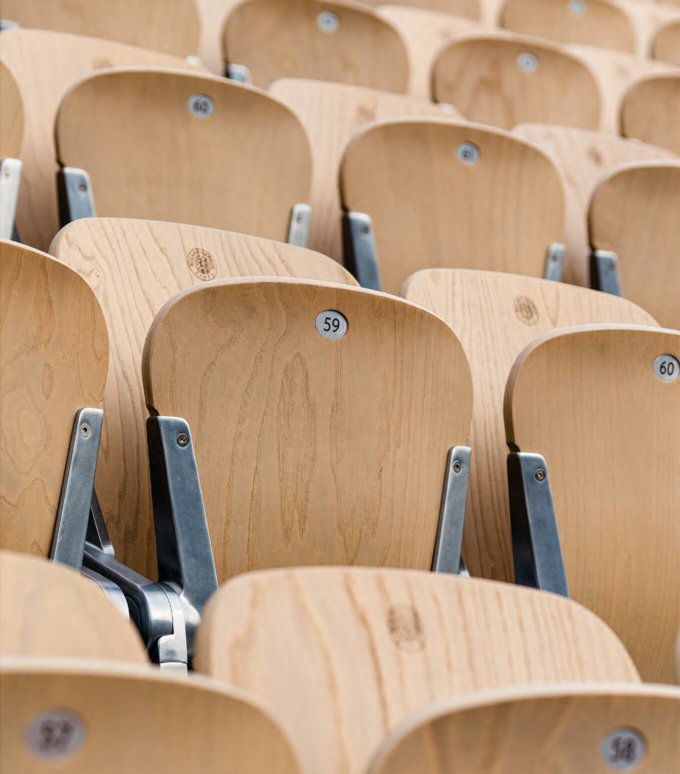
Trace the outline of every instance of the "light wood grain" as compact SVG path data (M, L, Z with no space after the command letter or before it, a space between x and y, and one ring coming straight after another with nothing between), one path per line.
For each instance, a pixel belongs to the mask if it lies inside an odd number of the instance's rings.
M146 412L141 375L141 362L145 336L155 316L166 301L177 292L210 279L246 276L291 276L356 285L356 281L339 264L327 257L302 248L249 236L190 226L150 221L87 219L69 224L57 237L51 249L56 256L81 274L93 289L102 306L111 338L110 371L104 399L104 424L96 481L96 489L118 557L147 577L155 577L156 565L145 428Z
M151 772L217 774L298 774L300 770L289 744L276 723L250 698L240 691L221 686L205 678L173 676L159 670L101 660L30 659L14 657L0 660L1 702L0 708L1 724L0 767L5 771L39 774L60 770L75 774L147 774ZM26 741L27 727L43 713L54 712L55 708L80 720L84 726L84 739L81 748L71 757L56 762L43 759L32 753Z
M489 25L484 23L478 23L466 18L424 9L400 5L382 5L377 10L378 14L397 28L405 42L409 56L410 74L408 93L423 100L430 100L432 95L431 70L439 50L447 43L462 33L482 31Z
M636 53L635 30L631 19L619 3L608 0L584 0L585 13L579 14L574 12L572 5L562 0L507 0L501 12L500 20L501 26L517 33L550 40L560 43L575 43L602 47L630 53Z
M560 240L563 231L564 193L557 169L543 152L515 136L499 130L432 118L395 120L376 123L357 134L344 156L340 179L343 208L371 216L383 290L396 294L409 274L424 268L477 268L543 276L547 247ZM463 142L472 143L482 152L475 165L462 164L456 153Z
M621 110L621 134L668 149L680 155L680 74L667 73L643 78L631 85L623 99Z
M415 8L427 11L431 11L451 16L467 18L476 21L482 20L483 7L483 3L478 0L412 0L412 2L406 2L406 0L390 0L391 4L396 7L402 5L411 8ZM385 4L379 0L370 0L365 4L378 8Z
M536 124L524 124L513 128L515 133L540 147L548 153L560 172L566 195L566 215L563 242L566 247L563 281L587 287L590 283L589 272L589 259L590 249L587 225L587 215L592 193L600 179L618 166L630 162L677 158L671 151L636 141L627 140L608 133Z
M620 680L635 682L639 679L626 651L602 622L581 607L560 597L509 585L429 573L361 568L313 568L248 574L227 583L208 602L196 641L196 669L244 690L261 700L290 736L306 774L360 774L384 737L409 715L439 699L490 688L539 682Z
M512 557L506 462L507 455L502 410L505 385L515 359L535 337L557 328L592 323L624 323L655 326L653 318L633 303L611 295L539 279L499 273L456 270L426 270L413 275L401 290L403 296L435 313L451 326L462 342L473 373L473 417L470 443L472 454L463 547L463 555L471 574L511 582L514 576Z
M57 115L56 138L59 160L65 166L83 168L90 174L96 213L101 216L146 218L231 230L286 241L293 205L308 202L311 182L311 150L302 125L288 108L262 92L226 79L167 70L130 68L93 74L80 81L65 97ZM215 106L210 117L195 117L187 106L193 95L207 95Z
M655 358L668 353L680 359L680 332L621 326L617 330L594 326L547 334L535 340L518 358L508 380L505 399L505 419L508 444L522 451L542 454L546 459L571 597L599 614L622 639L646 681L671 682L673 678L673 649L680 622L680 519L680 380L664 383L652 372Z
M135 627L123 617L96 585L68 567L16 552L0 551L0 656L16 655L114 659L128 662L147 663L144 646Z
M75 413L82 407L98 407L103 397L109 356L107 329L101 309L87 283L71 269L46 255L12 242L0 241L0 380L1 410L0 439L0 547L44 556L49 555Z
M21 96L16 82L5 65L0 60L0 160L7 158L19 158L23 141L24 127L24 111Z
M617 254L623 294L647 309L663 326L680 329L680 161L639 162L622 166L603 179L593 193L589 213L589 227L591 244L597 249L612 251Z
M25 134L22 152L23 170L17 213L17 225L22 242L46 251L59 226L55 177L58 167L54 142L54 124L60 101L72 84L85 75L95 70L126 65L157 66L178 68L189 67L181 58L113 42L81 36L27 29L4 31L0 37L0 59L11 72L18 84L25 110Z
M272 567L317 564L352 564L425 568L431 567L448 449L467 442L472 410L472 388L469 368L460 343L445 323L430 313L404 301L366 290L300 280L266 279L256 283L243 280L220 281L179 293L161 310L149 332L142 357L146 402L153 414L185 417L190 425L219 581L241 572ZM322 337L314 327L317 316L328 309L341 312L349 322L348 334L333 342Z
M232 9L239 4L242 0L195 0L199 11L201 21L200 56L203 65L219 76L224 74L224 63L221 48L221 33L225 21Z
M246 0L232 10L225 24L222 43L224 60L230 63L244 65L249 68L254 85L265 88L277 79L295 77L341 82L401 93L406 93L409 76L409 65L405 44L396 29L367 6L347 0L332 3L325 0L288 0L284 3L274 0ZM321 13L333 13L338 21L337 29L329 32L320 28L318 18Z
M434 101L453 104L468 120L509 129L522 122L537 122L592 129L600 128L601 103L598 85L594 75L586 64L560 47L522 36L499 32L473 35L465 34L460 36L440 52L431 71ZM525 71L521 65L527 56L534 57L536 70Z
M310 201L312 214L308 243L308 247L342 262L341 206L338 185L339 169L343 154L353 135L365 125L380 119L403 116L456 116L443 107L413 97L344 84L300 79L284 79L273 83L269 89L270 94L290 107L302 122L311 143L313 162L313 177Z
M671 774L680 758L680 692L672 687L576 684L567 686L511 689L486 692L482 695L439 702L408 719L383 745L366 774L450 774L460 772L475 774L570 772L604 772L612 768L604 765L600 748L607 735L617 729L635 729L644 738L646 749L640 772Z
M654 35L651 45L651 58L669 63L674 65L680 67L680 19L676 19L663 24Z
M636 53L641 56L648 56L654 36L658 28L669 21L678 18L678 11L680 7L674 9L662 0L655 2L640 2L640 0L615 0L622 8L632 21L635 30L636 40Z

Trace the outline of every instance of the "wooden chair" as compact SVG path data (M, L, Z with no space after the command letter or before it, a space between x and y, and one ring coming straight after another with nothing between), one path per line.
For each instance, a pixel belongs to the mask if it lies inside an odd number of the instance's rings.
M438 700L506 686L575 681L622 681L634 688L639 678L624 647L600 620L578 605L558 597L504 584L412 571L338 567L281 570L246 574L225 584L207 605L198 635L196 670L247 692L261 701L290 737L305 773L361 774L383 739L409 716Z
M656 32L652 40L650 54L652 58L658 60L669 63L680 68L680 19L665 22Z
M55 132L59 159L64 172L60 196L66 221L97 214L108 217L133 217L221 228L304 245L309 217L308 203L311 179L311 151L303 127L289 109L261 91L221 78L160 69L129 69L92 74L75 85L63 100L58 113Z
M177 292L212 279L246 276L290 276L355 285L356 281L336 262L325 256L293 246L244 235L169 223L115 219L83 219L70 224L60 232L52 247L53 255L77 271L87 280L100 301L110 333L111 364L104 397L105 418L102 449L98 463L96 489L113 544L124 562L141 574L156 578L156 562L145 429L146 410L141 375L143 343L154 317L165 303Z
M376 120L401 116L457 116L441 107L413 97L338 83L297 79L286 79L272 83L269 89L270 94L284 103L295 112L305 128L312 147L313 175L310 201L312 212L308 242L309 247L342 262L342 242L341 229L342 211L338 186L338 175L343 153L355 133L364 126Z
M54 124L60 100L75 81L94 70L129 65L189 68L183 59L118 43L76 35L28 29L5 30L0 37L0 59L17 82L24 106L25 118L24 141L21 156L23 165L21 187L17 210L17 228L23 242L46 252L59 227L55 178L58 168L54 143Z
M11 239L13 235L16 208L19 190L22 163L20 159L24 132L24 111L21 96L16 82L4 64L0 60L0 239Z
M82 577L75 570L42 559L11 551L0 551L0 616L2 623L0 630L0 657L12 656L90 658L111 659L144 664L148 662L141 639L133 625L123 617L95 585Z
M299 774L300 770L289 744L276 723L246 694L202 678L172 676L148 667L104 661L8 657L0 660L2 708L0 767L4 771L40 774L61 770L79 774L95 771L99 774L143 774L154 771L178 774L187 770L204 774Z
M601 121L601 101L597 82L589 67L578 58L557 46L516 35L498 32L494 33L461 35L440 51L432 69L432 93L435 101L452 104L469 120L510 130L518 123L533 122L598 129Z
M356 564L459 571L460 541L470 452L466 447L472 409L470 371L460 343L445 323L430 313L403 300L344 285L265 277L261 280L221 280L174 295L157 316L147 336L143 357L144 389L152 426L168 417L181 417L188 425L186 448L195 455L218 581L246 571L281 566L321 564Z
M506 0L501 12L500 21L501 26L516 33L554 41L560 43L575 43L596 46L635 54L637 44L634 26L632 20L620 3L613 0L571 0L567 3L563 0Z
M80 569L102 422L101 404L107 374L109 353L106 325L97 299L85 281L73 270L41 252L5 240L0 243L0 389L2 414L0 428L0 548L47 556Z
M560 172L566 193L566 211L564 241L566 250L563 279L567 282L590 287L589 265L590 247L587 225L588 209L592 193L601 178L622 164L637 161L649 161L676 158L670 151L640 142L623 139L612 134L555 126L532 124L526 124L514 127L515 133L538 146L550 156Z
M522 688L490 691L478 696L457 698L440 702L411 717L385 741L365 774L442 774L461 771L470 774L519 771L529 774L543 774L550 765L554 770L573 771L637 770L641 772L671 772L680 755L680 737L676 731L680 722L680 691L667 686L597 685L577 685Z
M473 376L473 416L470 445L473 450L463 544L463 556L471 575L512 582L514 576L512 556L505 439L502 409L504 388L515 359L534 338L558 328L594 323L622 323L654 326L655 322L651 316L632 303L608 294L535 278L490 272L455 270L426 270L417 273L407 280L402 290L404 297L441 317L459 337L468 357Z
M621 108L621 134L626 137L630 137L671 150L674 154L680 154L680 75L667 73L643 78L631 85L624 97Z
M117 0L113 2L92 2L88 0L3 0L2 17L17 23L23 27L89 36L142 47L183 57L198 54L199 32L199 15L193 0Z
M397 7L401 6L423 10L460 18L466 18L475 21L481 21L483 17L484 11L485 0L415 0L411 3L408 3L403 0L388 0L388 4ZM380 9L387 4L379 0L371 0L366 4Z
M516 581L569 595L602 617L623 640L645 681L671 682L673 678L673 651L680 620L680 565L677 547L680 542L680 388L680 332L633 326L585 326L546 334L526 347L515 363L507 383L505 399L506 438L513 452L508 459Z
M266 88L276 79L294 77L340 82L400 93L406 93L409 77L409 62L404 42L395 28L367 6L347 0L328 2L324 0L288 0L283 4L275 0L247 0L234 8L226 20L222 41L224 60L230 65L246 66L253 85Z
M564 210L564 193L557 169L542 151L505 131L434 118L426 119L399 119L377 122L358 133L345 153L340 175L341 198L345 212L345 257L362 285L397 294L404 280L418 269L433 267L482 268L539 276L559 277L560 262L557 249L548 249L562 238Z
M594 251L591 273L594 287L623 294L649 311L663 326L680 329L680 183L680 160L628 163L616 169L599 183L591 198L588 219L590 241Z

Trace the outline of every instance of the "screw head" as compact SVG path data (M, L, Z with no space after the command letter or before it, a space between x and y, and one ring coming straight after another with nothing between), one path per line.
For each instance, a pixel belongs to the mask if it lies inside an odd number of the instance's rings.
M177 437L177 444L182 448L186 447L189 443L189 439L188 435L184 433L180 433Z
M89 425L87 423L83 423L80 427L80 432L81 436L85 438L89 437L91 433L91 429Z
M546 470L540 468L536 470L535 475L535 479L540 482L540 481L544 481L546 477Z
M462 465L460 461L456 460L453 465L453 470L456 474L460 473L462 469Z
M301 223L302 221L302 215L298 214L297 216L296 214L296 221L297 223Z
M361 228L361 232L364 236L368 235L370 230L368 226L364 226Z
M608 269L608 270L610 273L614 273L616 269L615 265L613 264L609 264Z
M87 191L87 185L84 183L80 183L78 186L78 190L83 193Z

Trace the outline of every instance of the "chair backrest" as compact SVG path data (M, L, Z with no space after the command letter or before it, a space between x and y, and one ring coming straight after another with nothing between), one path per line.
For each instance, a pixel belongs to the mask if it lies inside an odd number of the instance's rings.
M96 213L102 216L144 218L228 229L283 241L287 238L292 209L296 203L308 203L311 180L311 152L303 127L288 108L261 91L221 78L168 70L129 68L93 74L76 83L63 100L56 121L56 140L59 159L63 166L84 169L90 177ZM201 112L194 106L199 101L207 112Z
M298 280L222 281L180 292L162 308L149 332L142 357L146 402L152 415L183 417L190 426L218 577L220 582L243 571L281 566L320 564L354 564L429 569L432 564L448 450L467 443L472 409L472 387L469 367L458 339L440 318L403 300L359 288ZM329 313L335 312L341 338L322 335Z
M8 657L0 660L0 678L3 722L1 727L0 766L3 771L49 774L57 769L78 774L95 771L99 774L144 774L151 771L191 771L203 774L263 774L301 774L295 756L277 724L246 694L193 675L190 679L151 668L106 661Z
M557 328L594 323L620 323L656 325L651 316L631 302L608 294L540 279L499 273L456 270L425 270L413 275L401 289L404 297L436 314L449 324L462 342L473 374L473 416L470 445L472 453L463 547L463 556L472 575L511 582L514 576L511 540L506 461L507 455L503 422L503 396L506 382L516 358L535 337Z
M443 701L429 707L407 719L384 743L365 774L440 774L447 771L463 771L469 774L520 771L524 774L544 774L547 764L555 770L590 772L611 770L649 772L670 772L680 756L680 690L665 686L608 684L602 685L577 684L566 686L547 686L488 691L480 695Z
M680 160L631 163L617 168L599 183L591 198L588 220L591 243L595 249L615 252L617 256L623 294L645 308L665 327L680 328Z
M100 301L110 333L110 377L107 381L104 402L105 417L102 448L97 468L96 489L114 546L122 559L140 573L155 578L155 546L153 536L145 425L146 412L141 375L142 353L145 337L157 313L173 294L212 279L247 276L288 276L356 285L356 281L336 261L303 248L244 235L190 226L150 221L84 219L73 222L60 232L52 247L53 254L85 277Z
M680 354L680 332L632 326L586 326L549 333L536 339L517 359L508 381L505 399L506 437L509 445L519 451L541 454L546 460L570 595L602 617L622 639L646 681L672 682L674 641L680 624L680 519L680 381L677 377Z
M536 122L595 129L600 127L601 109L599 87L589 67L572 54L557 46L521 36L499 32L495 33L461 35L440 52L432 72L433 97L436 101L452 104L469 120L511 130L517 123Z
M639 681L629 656L610 630L590 612L564 598L512 585L458 578L450 575L369 568L300 568L247 574L228 582L208 601L197 636L195 665L198 671L243 689L258 698L287 732L299 756L305 774L361 774L384 737L411 714L439 699L502 686L571 681Z
M54 143L54 124L60 101L71 85L83 76L95 70L125 65L154 66L192 69L181 58L109 41L82 36L28 29L5 30L0 37L0 59L11 72L18 85L25 111L25 131L22 155L22 178L16 218L18 231L23 242L46 252L52 239L59 229L55 176L58 168Z
M375 123L357 134L345 153L339 182L344 210L370 215L383 290L397 294L403 281L418 269L447 267L491 269L543 277L548 246L561 240L564 216L564 193L558 172L548 157L536 147L504 131L432 118L391 120Z
M129 662L148 663L144 647L135 627L123 617L97 586L70 568L43 559L9 551L0 551L0 656L16 655L114 659Z
M563 241L566 247L563 281L589 287L589 256L590 250L587 225L588 209L592 193L600 179L617 167L628 162L676 158L671 151L636 141L627 140L609 133L538 124L525 124L514 127L513 132L538 146L550 156L561 174L566 196L566 209L565 228Z
M88 0L3 0L3 19L14 21L22 27L83 35L116 41L180 56L194 55L198 53L200 26L198 10L193 0L117 0L113 2L92 2Z
M636 139L671 150L676 154L680 154L680 74L668 73L645 77L632 84L623 98L620 117L621 135Z
M611 0L545 0L507 0L501 11L500 20L501 26L518 33L562 43L575 43L596 46L631 53L636 53L636 39L633 21L620 4Z
M409 66L405 44L396 29L367 6L347 0L332 2L325 0L288 0L284 4L274 0L246 0L233 9L226 21L223 32L223 55L226 62L248 67L254 85L264 88L279 78L296 77L333 81L404 93L408 88Z
M0 428L0 548L47 556L50 552L74 420L79 408L98 406L103 397L109 358L107 329L101 309L92 290L76 272L51 257L13 242L0 241L0 397L2 417Z
M293 110L304 126L311 143L313 162L313 177L310 201L312 212L308 242L308 247L342 262L341 218L342 214L338 185L338 177L342 156L353 135L364 126L376 120L402 116L450 116L442 107L413 97L351 85L303 79L284 79L273 83L268 91Z
M651 54L652 58L680 67L680 19L669 21L660 27L654 36L651 46Z
M24 131L24 111L21 96L16 82L8 68L0 61L0 160L7 158L20 158Z
M412 0L412 2L406 2L406 0L389 0L389 3L394 6L398 6L402 5L407 7L444 14L457 17L467 18L476 21L482 21L484 0ZM371 6L379 8L386 4L378 0L369 0L366 4Z

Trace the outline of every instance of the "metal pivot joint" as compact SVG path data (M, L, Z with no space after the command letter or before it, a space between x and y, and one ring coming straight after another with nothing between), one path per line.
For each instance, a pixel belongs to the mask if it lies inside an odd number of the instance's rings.
M471 448L464 446L456 446L449 450L446 467L437 533L431 571L455 574L465 574L461 553L471 458Z
M84 218L96 217L90 179L88 174L85 170L65 167L57 173L57 182L59 205L60 224L62 227L73 221Z
M508 454L507 463L515 582L520 585L543 589L569 598L567 582L548 473L545 459L537 454L515 452Z
M618 266L618 262L616 254L612 252L600 250L595 250L591 253L590 260L590 274L591 288L614 295L622 296L622 292Z
M293 245L301 247L307 247L308 236L311 216L311 207L306 204L295 204L292 208L287 239L287 243Z
M548 246L546 253L546 257L544 271L544 279L559 282L562 280L563 269L566 249L564 244L558 243L554 243Z
M378 291L382 290L380 275L371 220L369 216L362 213L348 212L343 215L343 245L345 266L356 278L362 287Z
M247 85L252 85L252 78L248 67L244 65L232 64L227 64L225 71L226 78Z
M0 160L0 239L10 240L13 236L16 211L21 178L22 163L19 159L7 158Z

